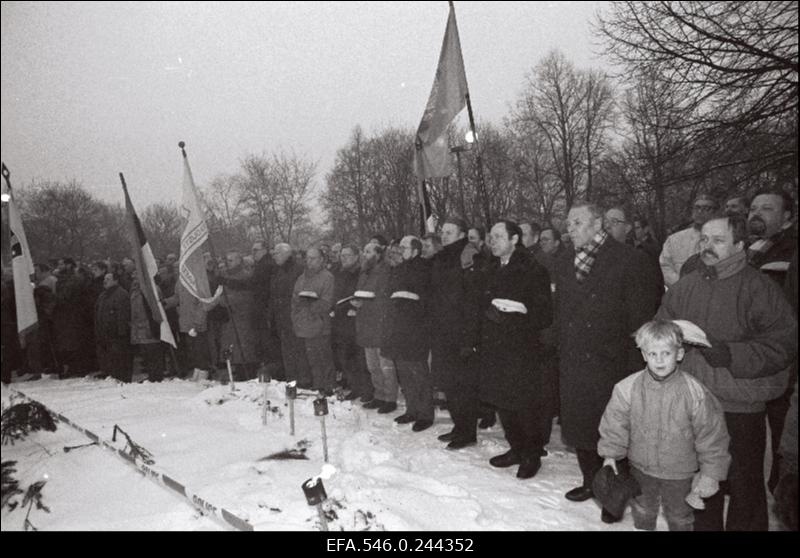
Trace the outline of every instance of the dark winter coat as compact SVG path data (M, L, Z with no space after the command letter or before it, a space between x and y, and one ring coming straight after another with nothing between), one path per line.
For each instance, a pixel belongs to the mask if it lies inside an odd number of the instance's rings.
M698 349L689 346L682 364L685 369L706 385L720 401L725 411L733 413L755 413L764 411L766 402L782 395L788 386L791 365L797 354L797 325L793 311L780 288L770 279L747 264L744 253L740 252L715 264L713 277L705 265L680 280L667 291L657 317L665 319L686 319L699 326L711 340L718 340L727 344L732 362L726 367L713 367Z
M350 270L344 270L339 266L334 273L334 304L332 324L332 342L337 343L355 343L356 334L355 323L356 309L349 301L339 304L335 304L340 300L352 296L356 289L358 282L360 268L357 266Z
M84 282L81 276L75 273L60 275L56 285L56 303L53 314L53 321L56 340L57 350L66 352L77 351L83 347L85 321L86 301L85 292L88 286Z
M386 319L388 310L389 266L382 260L368 271L362 271L358 281L357 290L366 291L374 293L376 298L362 300L362 305L357 309L356 324L356 340L358 345L365 348L376 348L381 346L383 329L387 323Z
M291 308L293 291L296 280L303 273L303 267L295 262L294 257L290 257L285 263L274 268L270 283L270 292L269 313L271 321L280 333L292 333L293 329L291 314Z
M476 254L473 261L479 263L465 267L462 261L462 254L468 242L465 238L446 246L432 258L431 276L430 321L431 344L437 345L462 347L475 347L478 343L480 319L480 270L489 264L483 261L480 254Z
M590 273L582 283L577 282L573 252L558 261L556 276L556 309L560 362L561 426L566 443L580 449L595 449L599 438L598 426L615 384L630 374L641 369L642 358L631 335L643 324L651 319L658 304L657 293L643 256L632 247L619 243L609 236L599 249Z
M493 258L486 270L486 282L481 303L480 370L480 399L502 409L518 410L526 406L537 405L538 398L542 391L542 376L537 355L541 349L539 338L540 331L552 322L552 306L549 281L546 269L524 248L516 247L507 265L501 266L499 258ZM490 302L494 299L507 299L524 304L528 314L499 312Z
M130 336L131 302L129 293L118 285L103 291L98 298L95 315L95 329L96 339L98 343L120 340L128 341Z
M790 262L797 248L797 238L795 229L792 227L781 231L772 237L773 244L766 252L756 252L749 256L749 263L776 281L778 285L784 286Z
M419 257L405 261L395 268L389 282L389 296L388 319L391 324L387 337L382 344L382 355L396 360L409 361L427 361L430 345L429 334L428 309L430 302L430 262ZM411 300L391 296L401 291L416 294L420 300Z
M252 314L253 320L252 326L256 330L261 331L269 329L268 311L269 307L272 275L275 268L274 263L269 256L264 256L255 263L252 275L244 279L238 279L227 276L224 280L224 285L228 287L232 290L247 290L252 292L254 300L254 310Z
M230 289L221 299L221 304L228 309L229 319L222 325L221 346L223 350L233 345L233 353L231 362L237 364L258 362L255 348L258 341L253 325L253 315L256 311L253 292L248 291ZM226 272L225 278L243 281L248 280L252 274L241 268L235 271Z

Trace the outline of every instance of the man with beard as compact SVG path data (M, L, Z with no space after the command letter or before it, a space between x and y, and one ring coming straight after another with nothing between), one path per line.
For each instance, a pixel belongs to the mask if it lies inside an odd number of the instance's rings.
M776 189L763 189L756 193L751 204L748 222L748 228L752 242L747 250L748 263L777 282L778 286L784 286L791 259L797 248L797 240L796 231L792 225L793 203L791 198L785 191ZM785 393L780 397L767 403L767 414L771 435L772 466L768 482L769 489L773 492L779 480L780 456L778 451L786 415L790 405L790 399L797 369L793 367L794 374Z
M275 326L279 337L285 375L287 381L297 381L298 387L308 389L312 388L310 371L303 341L295 335L291 317L291 309L294 286L303 269L297 264L291 246L285 243L280 243L273 248L272 256L276 266L271 277L269 310L270 322Z
M305 270L297 279L294 286L291 306L294 331L298 338L302 339L312 378L312 389L319 392L321 396L332 396L335 376L331 346L331 319L330 314L334 301L334 277L327 269L325 254L321 248L311 248L306 251Z
M674 233L667 238L662 249L659 259L665 286L669 289L680 277L680 272L683 265L691 256L699 252L699 240L701 227L713 214L718 208L718 201L706 194L700 194L694 201L692 212L692 226Z
M706 385L722 404L730 437L731 464L727 484L727 492L730 497L726 518L723 523L724 491L706 500L705 510L695 513L695 530L766 531L769 525L764 480L764 457L766 437L765 403L784 393L788 385L789 369L797 350L797 326L792 310L781 289L775 282L748 265L744 247L747 231L745 219L736 216L711 219L703 225L701 240L701 265L674 285L665 296L656 318L688 320L701 328L708 340L708 345L687 350L683 363L684 368Z
M434 412L432 388L427 360L429 349L427 319L430 284L430 264L420 257L422 246L420 240L413 236L404 236L400 242L403 261L396 268L389 281L390 300L388 310L388 320L392 325L382 353L394 361L398 378L403 390L406 402L406 412L394 420L401 425L413 422L413 432L424 431L433 424Z
M350 303L356 289L360 272L359 259L359 251L354 245L346 245L339 250L339 264L334 273L334 308L332 312L332 346L335 364L343 376L343 380L350 391L344 400L354 400L363 396L370 399L373 388L366 369L363 351L357 346L355 329L356 311Z
M536 475L541 465L541 455L545 444L551 415L544 410L545 379L540 368L539 355L540 350L539 333L552 322L552 306L549 280L545 268L539 264L522 243L522 229L511 221L500 221L492 227L490 234L492 252L495 257L486 269L486 283L481 303L480 366L479 390L481 399L496 407L510 448L507 452L489 459L492 466L503 468L518 464L517 479L528 479Z
M478 382L479 368L477 349L479 342L480 310L479 306L480 288L479 273L463 255L474 256L478 250L468 242L466 225L461 219L449 218L442 226L443 249L434 257L431 278L431 362L436 386L444 389L448 411L454 423L453 431L439 436L439 440L448 443L448 449L457 450L476 444L476 430L479 414Z
M349 303L357 309L356 324L356 340L358 345L363 348L367 367L371 378L374 398L365 402L364 409L376 409L382 414L394 412L397 407L398 383L394 363L388 358L381 354L381 346L384 335L384 329L389 327L387 316L389 300L389 267L383 258L384 248L379 244L371 242L364 246L360 274L354 299ZM362 402L368 396L362 396Z
M631 246L617 242L603 230L603 212L594 203L578 202L568 211L567 228L575 256L563 258L557 262L556 287L558 330L561 418L562 434L566 443L575 448L583 480L582 485L567 492L565 498L580 503L593 497L592 484L595 475L603 465L597 450L599 424L615 384L641 367L641 358L631 336L639 327L650 319L658 303L650 275L642 264L644 257ZM600 519L609 523L619 519L604 509Z

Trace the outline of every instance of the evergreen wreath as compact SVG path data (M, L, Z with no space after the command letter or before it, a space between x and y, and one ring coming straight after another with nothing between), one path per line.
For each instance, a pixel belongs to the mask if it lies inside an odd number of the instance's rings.
M11 406L3 411L0 422L0 442L4 445L13 444L17 441L25 438L29 433L41 430L55 431L57 426L50 412L42 405L36 402L27 402Z

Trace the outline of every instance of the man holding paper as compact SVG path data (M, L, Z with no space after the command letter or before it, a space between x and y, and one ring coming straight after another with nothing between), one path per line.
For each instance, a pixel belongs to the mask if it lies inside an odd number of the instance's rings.
M731 464L726 489L730 497L726 520L723 522L724 491L708 499L705 511L695 512L695 530L721 530L767 531L768 521L764 473L764 459L766 439L765 410L767 402L784 393L788 385L789 369L797 351L797 325L791 308L779 286L771 279L748 264L744 244L747 237L747 224L742 216L711 218L701 229L699 267L681 279L666 294L656 317L666 319L688 320L703 330L710 347L701 345L687 351L683 365L717 397L722 405L730 437Z
M295 282L291 304L292 320L295 335L303 340L306 355L312 377L312 389L317 390L323 395L328 396L333 394L335 378L331 345L331 320L330 313L333 305L334 277L327 269L324 255L319 248L310 248L306 254L306 266L304 271Z
M548 273L525 248L522 242L522 231L516 223L503 220L493 226L490 234L493 257L486 270L486 286L482 302L480 350L480 399L496 407L510 448L508 452L494 457L489 461L492 466L503 468L518 464L517 477L521 479L532 478L541 466L541 451L548 440L544 439L551 414L541 411L546 408L541 399L545 392L539 354L540 348L539 333L552 322L552 305Z

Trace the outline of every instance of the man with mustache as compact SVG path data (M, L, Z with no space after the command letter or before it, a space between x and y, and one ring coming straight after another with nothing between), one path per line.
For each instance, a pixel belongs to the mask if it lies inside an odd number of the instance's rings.
M682 365L708 387L722 405L731 440L729 449L732 459L727 484L730 499L726 519L723 523L724 495L722 491L706 500L706 510L695 512L695 530L766 531L768 527L766 493L764 485L765 417L766 402L784 393L788 384L789 370L797 351L797 326L792 309L778 284L748 265L744 243L747 236L747 224L742 216L714 217L702 226L700 245L701 265L668 289L656 318L690 320L707 334L710 347L691 347L687 351Z
M784 286L791 259L797 248L797 235L792 223L793 209L793 201L785 191L777 189L763 189L756 193L750 206L748 221L748 228L752 242L747 251L749 263L776 281L780 286ZM767 403L767 414L771 435L772 466L768 483L769 488L773 493L779 479L780 457L778 451L786 414L789 408L792 389L794 382L790 381L786 392L780 397ZM796 366L794 376L796 380Z

